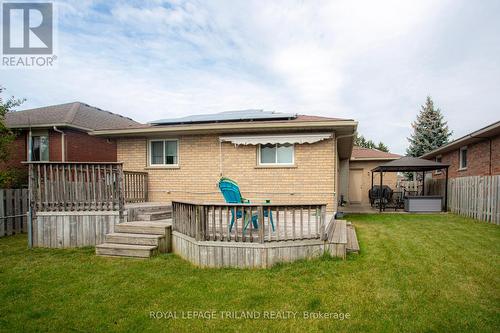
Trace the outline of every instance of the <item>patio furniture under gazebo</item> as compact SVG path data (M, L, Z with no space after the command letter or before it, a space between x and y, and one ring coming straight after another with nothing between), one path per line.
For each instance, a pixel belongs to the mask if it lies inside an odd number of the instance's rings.
M417 200L421 200L421 203L428 204L432 204L432 201L436 201L442 197L434 196L425 196L425 172L437 170L445 170L445 185L444 206L444 210L447 211L448 179L448 171L449 165L437 162L413 157L404 157L381 165L371 170L372 172L371 184L373 189L374 173L376 172L380 172L380 189L383 185L383 172L422 172L422 196L413 196L411 200L414 201L413 204L408 198L408 205L414 204ZM382 212L382 203L380 197L379 202L379 211Z

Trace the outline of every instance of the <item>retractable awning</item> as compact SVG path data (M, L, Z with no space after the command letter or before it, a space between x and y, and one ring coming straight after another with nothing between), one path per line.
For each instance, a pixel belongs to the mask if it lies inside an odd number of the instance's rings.
M302 144L307 143L312 144L332 137L332 133L315 133L311 134L297 134L275 135L258 135L236 136L222 136L218 139L222 142L230 142L236 145L248 145L271 144Z

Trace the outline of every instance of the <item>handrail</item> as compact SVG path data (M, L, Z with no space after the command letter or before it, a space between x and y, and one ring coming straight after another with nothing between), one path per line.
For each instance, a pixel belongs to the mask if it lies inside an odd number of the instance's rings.
M129 171L123 170L124 178L125 201L129 203L148 202L148 173L139 171Z
M279 203L264 202L262 203L237 203L215 202L198 201L180 200L175 200L175 202L180 203L193 205L216 206L222 206L226 207L227 206L248 207L271 206L271 207L276 206L288 206L292 207L309 206L317 206L326 205L328 204L323 202L317 203L319 202L315 202L307 203L309 202L301 203L285 203L287 204Z
M40 211L119 211L122 219L124 208L124 179L122 163L116 162L100 162L96 163L86 162L29 162L29 168L31 205L33 212Z
M241 204L180 201L172 201L173 213L173 230L193 238L199 241L253 242L260 242L258 243L281 241L315 239L323 239L326 221L326 204L317 203L313 204L296 203L284 204L265 203L257 204Z

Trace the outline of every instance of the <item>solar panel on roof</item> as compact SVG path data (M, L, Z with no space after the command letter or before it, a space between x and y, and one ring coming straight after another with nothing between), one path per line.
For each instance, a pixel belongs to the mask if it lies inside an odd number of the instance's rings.
M184 117L168 119L162 119L150 122L148 124L157 125L177 124L192 123L216 122L235 121L249 121L253 120L280 119L292 119L297 117L297 114L285 113L280 113L272 111L265 111L257 109L251 109L249 110L229 111L212 114L193 115Z

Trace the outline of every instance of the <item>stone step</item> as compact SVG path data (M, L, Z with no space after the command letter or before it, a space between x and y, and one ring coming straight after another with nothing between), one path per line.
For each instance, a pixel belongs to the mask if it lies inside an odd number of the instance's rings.
M114 229L115 233L145 234L160 235L166 235L168 231L167 229L171 228L171 220L163 220L150 222L145 221L125 222L115 225Z
M359 253L360 249L354 225L350 224L348 225L347 226L347 246L346 248L347 252L355 253Z
M149 212L137 214L136 216L137 220L142 221L155 221L160 220L167 219L172 217L172 212L170 211L163 210L161 211Z
M96 255L107 256L133 257L140 258L148 258L158 253L158 247L151 245L138 245L124 244L108 243L104 243L96 246Z

